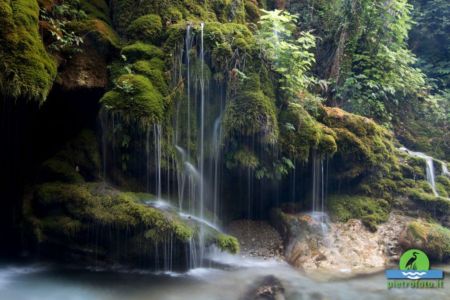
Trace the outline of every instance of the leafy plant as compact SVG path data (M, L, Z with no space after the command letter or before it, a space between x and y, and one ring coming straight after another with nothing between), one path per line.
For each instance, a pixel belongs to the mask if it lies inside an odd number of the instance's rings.
M297 16L291 14L286 11L275 10L271 11L261 10L264 14L261 18L259 24L259 28L256 34L257 42L260 48L260 52L262 60L270 65L271 69L280 75L280 81L281 87L288 95L292 97L296 95L301 91L306 89L316 80L308 73L315 62L315 58L312 50L315 46L315 37L309 32L296 32L296 24Z
M79 52L81 51L80 47L84 42L83 38L74 31L69 28L70 22L79 20L83 20L87 18L86 14L79 6L79 1L69 1L54 6L50 11L43 9L40 10L40 19L47 23L47 28L53 39L49 46L49 49L59 52Z

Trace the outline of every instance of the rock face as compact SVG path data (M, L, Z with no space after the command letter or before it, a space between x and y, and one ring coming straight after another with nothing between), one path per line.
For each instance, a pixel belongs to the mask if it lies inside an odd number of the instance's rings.
M105 55L96 50L95 45L86 45L82 52L75 54L61 69L58 82L65 89L70 90L84 88L88 89L97 88L106 88L108 82L107 63Z
M284 294L285 290L282 284L276 277L270 275L260 279L256 282L254 284L240 300L285 300Z
M272 213L273 222L282 234L286 245L285 259L295 267L303 270L308 273L325 273L332 277L344 277L357 274L365 274L379 271L392 261L398 259L399 251L399 244L398 239L407 222L407 218L393 213L387 222L379 226L377 232L371 232L364 226L360 220L352 219L344 223L331 223L323 224L316 219L307 214L287 214L281 211Z

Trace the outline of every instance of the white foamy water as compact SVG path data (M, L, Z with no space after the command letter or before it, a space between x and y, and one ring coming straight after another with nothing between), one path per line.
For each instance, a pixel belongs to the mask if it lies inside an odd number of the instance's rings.
M445 278L444 289L387 289L387 281L383 274L344 280L323 282L314 280L305 276L285 263L273 261L262 261L255 259L244 259L238 256L216 254L215 259L235 267L213 268L196 268L184 273L166 273L128 272L62 268L56 269L46 268L42 269L17 267L0 267L0 275L9 279L8 284L0 286L0 299L17 300L124 300L219 300L238 299L247 292L257 280L269 275L274 276L280 280L285 289L286 299L372 299L376 300L381 299L448 299L450 280Z

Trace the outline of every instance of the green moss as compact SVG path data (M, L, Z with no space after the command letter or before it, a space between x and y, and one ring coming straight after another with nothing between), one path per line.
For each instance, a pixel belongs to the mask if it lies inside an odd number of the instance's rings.
M233 168L239 166L245 168L254 170L255 169L259 166L259 160L257 156L251 151L247 149L244 148L239 150L234 153L232 159L227 160L227 167L229 168Z
M290 103L286 109L280 113L280 122L282 125L282 141L283 149L287 152L289 156L299 161L307 161L309 157L310 148L317 148L321 139L322 132L318 122L308 114L300 104L294 103Z
M328 206L332 219L342 222L346 222L350 219L360 219L370 230L375 231L378 224L386 222L389 216L390 208L389 204L385 201L381 199L376 199L363 196L353 195L333 195L329 197Z
M83 179L92 180L98 178L98 174L100 167L100 156L98 146L95 135L92 131L84 130L73 139L66 144L62 150L58 152L55 156L43 163L39 177L43 181L52 181L54 180L66 182L72 182L76 183L85 181Z
M276 111L274 102L261 92L259 78L257 75L252 75L246 79L237 93L236 98L231 100L227 105L223 122L224 126L224 133L225 139L232 139L241 136L251 136L260 137L263 143L274 144L278 137L278 131Z
M144 205L140 203L140 196L132 193L124 193L110 188L101 183L79 184L47 183L37 187L34 198L35 206L40 211L51 212L53 208L58 208L61 213L56 215L50 215L45 218L41 225L44 233L50 234L54 234L53 225L61 220L72 220L70 224L83 224L79 230L87 230L87 224L98 224L104 226L114 226L118 228L131 230L132 229L140 231L143 227L147 230L154 229L158 234L157 236L162 237L168 233L174 234L176 238L182 241L186 241L193 236L193 230L186 225L175 215L168 215L156 209Z
M74 21L69 24L67 28L72 29L83 36L87 35L91 37L101 45L108 45L113 47L117 49L120 49L122 43L119 36L109 24L102 20L96 19L94 20Z
M340 179L351 179L362 175L369 170L373 173L382 173L387 174L391 172L399 170L397 157L396 156L391 134L385 129L371 120L363 117L348 113L337 108L328 108L324 107L324 114L321 118L321 122L334 131L336 135L337 149L337 156L343 163L339 166L338 175Z
M150 60L153 58L158 58L162 59L164 56L164 54L161 49L153 45L138 42L133 44L125 46L122 50L122 54L126 56L127 60L135 61L144 59L145 60Z
M81 9L92 19L96 19L101 20L109 24L111 24L111 20L109 16L109 8L107 2L104 0L81 0L80 3Z
M421 205L424 209L429 211L433 213L433 214L446 215L450 212L450 201L447 199L442 197L436 196L430 191L428 192L420 188L417 187L413 188L406 188L405 193L414 201Z
M334 154L337 150L337 145L335 139L333 135L325 134L323 134L319 142L318 149L319 153L325 153L330 155Z
M160 40L162 32L162 24L160 16L152 14L148 14L150 15L145 15L138 18L131 23L127 30L128 34L132 39L137 40L143 41L145 42L156 43Z
M260 10L256 4L252 1L250 0L246 0L245 3L245 7L246 17L247 21L254 23L257 23L259 19L260 15Z
M56 62L46 51L39 33L39 7L36 0L27 0L7 1L1 0L0 5L0 62L0 93L5 96L16 98L22 97L28 99L43 102L46 98L51 88L56 75Z
M134 121L136 118L145 123L157 123L163 121L164 107L164 100L162 95L153 85L149 79L141 75L129 74L120 76L117 80L116 85L114 89L106 93L100 101L104 105L107 110L118 112L128 121Z
M442 175L440 175L436 177L436 184L439 189L440 193L442 193L444 196L446 193L447 197L450 195L450 179L448 176Z
M410 223L407 228L407 243L409 248L416 248L424 250L430 258L440 261L444 261L450 258L450 230L438 224L429 223L419 220Z
M152 83L159 91L162 95L167 96L169 92L169 89L165 79L164 74L163 67L164 69L164 63L158 58L154 58L149 61L142 60L137 62L132 65L132 69L137 73L145 76L150 79Z
M240 248L238 240L234 237L228 235L222 234L218 234L216 240L216 244L221 251L226 251L231 253L234 254L238 253L240 250Z
M62 161L56 158L45 161L42 166L41 179L50 180L57 180L65 182L79 183L84 181L83 177L76 170L76 166L74 166L65 161Z

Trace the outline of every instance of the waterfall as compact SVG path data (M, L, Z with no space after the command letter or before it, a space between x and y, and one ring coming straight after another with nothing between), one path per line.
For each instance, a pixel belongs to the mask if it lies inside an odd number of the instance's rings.
M200 82L201 96L201 104L200 127L200 156L199 160L200 170L200 175L203 179L204 171L204 148L205 116L205 89L204 66L204 24L202 21L201 26L201 40L200 49L201 72ZM203 219L204 213L204 186L202 181L200 185L200 214Z
M151 128L150 124L147 128L146 133L146 191L149 192L150 192L150 180L151 176L150 163L151 158L150 139Z
M447 163L442 161L441 163L442 173L443 175L448 176L450 177L450 173L447 166Z
M401 147L400 150L405 152L414 157L416 157L420 158L424 160L426 164L426 174L427 180L430 185L435 196L439 196L439 195L436 189L435 180L435 174L434 169L433 158L423 153L419 152L412 151L404 147Z
M187 102L187 132L186 136L187 142L186 141L187 149L187 156L190 156L190 145L191 139L190 141L191 131L191 103L190 98L191 94L190 83L190 53L192 48L191 33L191 27L190 23L187 27L186 32L185 42L186 54L186 86L187 92L186 90Z
M323 233L325 235L327 231L328 216L325 211L326 199L326 190L327 174L324 174L329 170L325 170L324 162L324 158L319 156L313 151L312 160L312 216L315 221L319 222Z
M154 144L156 149L155 150L155 173L156 177L155 184L155 189L157 196L158 199L161 199L162 195L161 194L161 155L162 157L161 148L161 141L162 133L161 125L157 124L154 124Z
M200 102L201 100L200 109L200 154L199 156L200 176L203 180L204 174L204 151L205 119L205 89L204 66L204 28L204 24L202 21L201 26L201 30L200 53L201 71L200 82ZM204 182L202 179L200 182L200 218L204 220L204 205L205 197ZM200 260L203 260L204 254L204 229L203 224L200 228L199 238L200 248Z
M213 224L217 224L218 205L219 183L219 177L220 169L219 171L220 165L221 145L220 145L222 133L221 128L222 114L215 120L214 124L212 140L212 149L213 153L212 157L213 173L214 178L213 193Z

